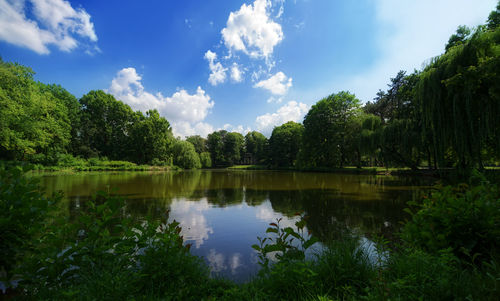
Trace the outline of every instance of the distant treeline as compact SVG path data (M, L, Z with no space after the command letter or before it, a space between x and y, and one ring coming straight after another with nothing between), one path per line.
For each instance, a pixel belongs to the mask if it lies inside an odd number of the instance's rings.
M485 25L472 29L462 26L449 38L445 53L432 59L430 63L420 71L415 70L411 75L401 71L391 80L386 91L380 89L375 99L363 106L353 94L343 91L324 98L311 107L302 124L291 122L275 127L269 140L259 132L250 132L245 136L239 133L222 130L211 133L206 139L199 136L187 137L185 141L174 136L169 122L156 111L134 112L129 106L100 90L90 92L78 99L59 85L49 85L34 81L32 69L18 64L0 61L0 159L32 162L47 165L55 165L60 160L69 156L85 158L105 157L111 160L127 160L138 164L175 165L184 168L219 167L240 164L259 164L271 167L308 168L337 168L349 165L358 167L369 166L406 167L416 169L424 165L430 168L482 168L486 165L498 164L500 156L500 33L498 13L493 12Z

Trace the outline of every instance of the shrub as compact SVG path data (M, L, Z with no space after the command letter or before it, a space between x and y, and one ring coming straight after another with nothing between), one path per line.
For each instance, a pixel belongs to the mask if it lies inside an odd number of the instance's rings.
M23 257L32 247L31 243L33 238L46 221L49 210L60 200L60 196L56 195L49 198L44 196L40 188L36 179L24 177L24 175L30 168L26 166L14 168L0 168L0 271L6 274L9 279L12 271Z
M115 300L127 299L133 296L178 299L184 299L192 294L202 294L192 288L203 286L208 280L208 269L203 264L201 259L190 254L188 246L183 246L183 241L179 234L181 229L175 221L169 224L151 220L137 221L123 215L124 200L101 193L94 200L87 202L85 211L78 215L75 220L70 222L68 217L62 218L46 229L30 258L21 267L23 280L20 284L27 294L37 298L64 299L103 299Z
M178 166L182 168L191 169L196 169L201 168L200 158L194 147L190 142L180 140L175 143L173 147L173 163Z
M473 259L477 258L488 259L499 250L500 242L500 195L497 187L484 182L474 187L463 184L456 187L447 186L436 191L429 197L424 197L423 203L417 206L419 210L414 213L408 210L411 214L411 220L403 227L402 236L407 245L420 248L433 254L450 247L454 255L462 259Z

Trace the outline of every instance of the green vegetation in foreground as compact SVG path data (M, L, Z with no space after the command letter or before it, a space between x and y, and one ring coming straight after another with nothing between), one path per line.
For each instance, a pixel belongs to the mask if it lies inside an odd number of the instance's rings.
M489 183L478 173L467 185L438 188L420 204L413 204L410 220L406 223L400 235L402 241L389 243L382 238L377 239L377 250L368 251L352 233L324 242L326 248L311 259L306 259L305 252L317 239L313 236L303 234L307 221L307 216L295 224L295 228L280 226L279 221L270 225L264 237L256 239L255 249L262 267L260 273L247 283L239 285L227 280L211 279L207 265L199 258L189 253L189 245L183 245L178 222L167 224L150 219L138 220L123 214L123 199L101 193L87 203L82 211L70 221L68 216L55 216L52 210L61 196L44 197L35 179L24 177L25 170L14 168L0 171L0 264L2 283L20 279L17 288L9 288L9 294L20 299L95 300L162 300L166 299L185 300L423 300L494 300L500 293L500 273L498 252L500 245L500 196L498 187ZM272 252L276 261L270 260Z

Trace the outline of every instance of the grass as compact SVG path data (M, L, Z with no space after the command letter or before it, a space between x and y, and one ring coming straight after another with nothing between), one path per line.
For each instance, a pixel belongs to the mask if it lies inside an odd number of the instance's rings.
M104 158L92 158L88 159L76 158L68 155L65 160L61 160L53 164L31 163L12 161L0 161L0 166L19 166L29 164L33 172L41 171L43 172L47 171L52 172L71 172L94 171L157 171L176 170L180 170L180 167L169 165L147 165L143 164L141 165L126 161L108 160Z

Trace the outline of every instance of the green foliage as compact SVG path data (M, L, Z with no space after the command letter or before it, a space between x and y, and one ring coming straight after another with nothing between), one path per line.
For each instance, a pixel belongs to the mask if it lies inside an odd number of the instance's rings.
M262 238L258 237L259 245L255 244L251 247L258 252L259 264L263 267L265 272L269 267L269 255L272 253L275 258L279 261L283 261L304 260L306 250L319 240L313 236L307 237L304 232L306 222L304 218L295 223L297 230L296 230L291 227L282 228L280 225L281 217L274 223L269 223L270 227L265 232L269 234L274 232L273 236Z
M436 191L429 197L425 197L422 204L417 205L418 211L411 213L411 220L403 227L402 237L407 244L434 253L450 248L456 256L465 260L488 259L498 252L500 245L500 195L497 187L484 183L477 186L471 187L464 184L457 187L448 186Z
M300 148L302 144L302 139L304 131L303 125L292 121L290 121L282 125L274 128L269 141L269 158L271 165L281 167L290 167L295 166Z
M231 165L237 164L241 159L244 152L244 138L242 134L235 132L230 132L225 136L224 143L224 156L228 164Z
M220 130L212 133L208 135L207 142L208 149L211 155L212 163L215 166L231 166L238 163L241 159L244 152L244 137L240 133L232 132L228 132L224 130Z
M191 287L203 285L208 278L208 270L203 267L200 259L189 254L189 246L183 246L183 241L179 234L181 230L175 221L168 224L149 220L138 222L122 214L124 203L122 199L99 193L95 200L86 203L86 211L77 216L76 221L69 222L67 218L62 218L51 224L40 238L39 242L30 257L21 267L23 280L20 284L27 294L37 298L113 300L147 296L151 298L166 297L181 299L188 297L195 293Z
M127 146L127 134L130 124L135 120L136 116L130 107L101 90L91 91L85 95L80 100L81 109L80 114L80 118L82 126L80 130L80 140L82 145L89 149L85 154L81 149L82 155L87 156L91 153L96 153L101 156L105 156L114 159L124 158L127 153L127 149L123 146Z
M174 159L173 163L177 166L188 169L197 169L202 167L200 160L200 156L196 152L194 146L190 143L186 141L179 140L174 144L172 152L173 152Z
M200 161L202 168L208 168L212 167L212 163L210 155L211 154L207 152L203 152L199 154L200 158Z
M245 143L246 153L252 155L252 161L256 163L260 163L265 159L266 155L267 139L264 135L260 133L255 131L250 131L252 132L247 133L245 137Z
M457 28L455 35L454 33L449 39L448 42L445 47L445 50L448 51L451 47L455 47L456 46L461 45L470 37L471 31L467 26L462 25Z
M33 241L36 236L37 232L46 223L49 211L59 200L60 196L54 196L49 198L45 197L39 187L36 179L24 177L24 173L28 171L29 167L25 166L21 168L8 168L0 167L0 278L10 278L14 269L28 252L33 249Z
M319 101L311 107L304 119L304 134L303 149L306 160L303 164L308 166L315 167L321 166L326 167L342 167L345 163L348 154L347 145L349 126L360 113L360 108L359 101L353 94L343 91L336 94L333 94Z
M224 143L225 137L228 131L222 130L211 133L207 137L207 143L208 151L210 152L213 165L216 166L224 166L228 164L225 157L224 148Z
M475 167L483 168L483 160L482 155L486 149L490 156L498 156L500 152L500 126L497 119L500 114L500 72L500 46L500 29L488 31L480 26L472 35L461 44L451 48L444 54L436 58L420 75L420 79L416 87L418 105L421 109L424 135L429 137L437 164L441 167L445 167L445 156L451 150L456 157L458 167L464 169Z
M496 7L496 10L493 10L490 14L488 18L487 25L488 29L493 30L497 28L500 24L500 1L499 1Z
M204 138L198 135L193 135L195 136L190 136L186 138L186 141L190 142L194 146L197 153L200 154L207 151L207 139Z
M47 89L44 85L33 82L33 71L29 68L14 63L6 63L0 60L0 156L8 159L25 160L31 155L42 153L46 154L60 152L64 152L70 141L71 127L68 109L64 101L57 98L58 93L53 94L51 89Z
M135 162L145 164L150 164L155 159L160 162L168 162L171 160L170 153L170 149L174 143L174 140L171 128L169 122L164 118L160 116L157 110L149 110L144 117L141 112L136 112L136 118L130 128L129 143L130 144L128 156Z

